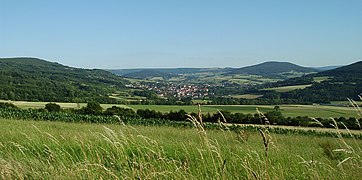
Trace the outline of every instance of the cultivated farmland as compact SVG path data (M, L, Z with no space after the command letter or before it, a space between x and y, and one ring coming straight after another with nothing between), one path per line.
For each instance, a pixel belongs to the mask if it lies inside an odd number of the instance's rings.
M282 112L285 116L290 117L302 116L317 117L325 118L334 117L332 118L341 117L353 117L358 118L355 108L351 107L330 106L322 105L279 105ZM203 105L201 110L205 113L214 113L218 110L222 110L229 111L235 113L237 112L247 114L255 114L257 109L262 112L272 111L275 105ZM174 105L130 105L108 104L100 104L105 109L113 106L117 106L125 108L130 108L135 110L142 109L147 109L159 111L164 112L184 110L187 112L197 112L198 110L197 106L193 105L180 106ZM1 102L9 102L21 108L44 108L48 102L37 102L15 101L0 101ZM86 103L57 103L63 108L80 108L86 106Z

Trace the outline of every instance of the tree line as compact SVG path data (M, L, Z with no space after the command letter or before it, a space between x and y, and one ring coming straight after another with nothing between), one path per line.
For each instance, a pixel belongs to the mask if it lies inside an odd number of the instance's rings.
M265 113L246 114L242 113L233 113L229 111L222 111L215 113L200 114L204 122L218 123L219 121L224 122L238 124L258 124L281 125L293 126L314 127L321 127L334 128L334 122L335 121L339 127L346 127L350 129L361 129L360 124L362 118L358 119L352 117L348 118L342 117L338 117L333 119L318 118L314 119L306 116L288 117L284 116L279 106L275 106L273 110ZM45 108L36 111L61 112L65 112L84 115L109 116L113 116L116 115L123 118L157 119L171 121L186 121L189 116L200 117L197 113L193 112L189 113L184 110L164 112L147 109L139 109L136 111L132 109L115 106L110 107L104 110L98 102L89 102L86 106L79 109L62 109L57 103L50 103L46 104ZM18 108L10 103L6 103L0 102L0 108Z

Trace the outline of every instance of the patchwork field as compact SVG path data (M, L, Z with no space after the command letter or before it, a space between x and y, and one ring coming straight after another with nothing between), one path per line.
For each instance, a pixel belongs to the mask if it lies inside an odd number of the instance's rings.
M191 129L187 128L131 126L96 124L87 124L52 122L42 122L0 119L0 163L0 179L321 179L358 179L362 177L361 140L293 135L282 135L270 134L264 130L262 134L254 132L205 131L200 128Z
M281 79L273 78L269 78L261 76L255 75L238 75L240 74L234 75L225 75L222 73L208 73L203 72L201 73L190 74L172 78L165 81L172 82L184 82L186 81L190 83L212 83L212 84L216 83L221 84L225 82L241 84L259 84L269 82L275 82Z

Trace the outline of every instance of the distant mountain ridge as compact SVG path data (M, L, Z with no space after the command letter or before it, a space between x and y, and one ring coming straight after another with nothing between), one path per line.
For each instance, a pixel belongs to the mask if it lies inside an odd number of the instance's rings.
M329 66L315 67L314 68L320 71L323 71L332 70L343 66L340 65L338 66Z
M124 77L140 79L150 79L156 77L160 77L164 79L167 79L178 76L175 74L173 74L156 70L150 69L144 69L144 70L133 72L132 72L125 74L121 75Z
M139 69L110 69L106 70L108 71L123 77L139 79L148 80L164 80L169 81L167 80L175 81L173 80L185 82L188 81L198 80L198 78L213 77L215 77L221 75L226 72L228 72L233 68L147 68L143 69L141 68Z
M104 69L106 70L113 73L118 75L123 76L127 74L140 72L143 71L154 71L176 75L192 74L196 73L212 71L213 72L227 72L234 68L140 68L138 69Z
M292 63L286 62L269 61L267 62L266 62L255 65L244 67L232 70L232 71L228 73L233 74L247 74L264 75L268 75L266 76L272 75L276 75L280 74L295 71L293 72L307 73L318 72L318 70L313 68L309 68L300 66Z
M36 58L20 57L22 58L0 58L0 99L13 100L46 101L81 102L96 100L101 102L109 101L108 96L113 90L123 88L127 81L122 78L104 70L96 69L84 69L65 66L58 63L51 62Z
M239 75L255 75L262 76L274 79L285 79L302 76L306 74L319 72L320 71L314 68L309 68L300 66L287 62L282 62L270 61L259 64L240 68L180 68L166 68L126 69L110 69L106 70L116 74L125 77L141 79L163 78L165 80L175 77L182 76L187 78L185 79L192 79L205 78L209 79L215 76L215 78L226 77L230 78L230 76Z

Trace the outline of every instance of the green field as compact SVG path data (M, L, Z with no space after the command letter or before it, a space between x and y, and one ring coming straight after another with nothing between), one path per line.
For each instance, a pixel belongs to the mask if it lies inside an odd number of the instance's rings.
M286 86L271 88L266 88L263 90L269 90L279 92L287 92L298 89L303 89L307 87L309 87L312 85L310 84L308 85L300 85L290 86Z
M250 94L241 94L243 95L238 95L224 96L227 97L239 98L248 99L256 99L263 96L264 95Z
M195 99L196 100L192 100L193 105L194 104L199 104L197 103L202 104L207 104L209 102L213 102L211 100L207 100Z
M108 97L112 98L125 101L137 101L147 99L144 97L133 95L134 89L130 89L128 90L122 91L118 91L118 92L113 94L110 96Z
M353 107L326 106L322 105L279 105L283 114L288 117L304 116L315 117L327 118L332 117L334 118L339 117L353 117L360 118ZM201 107L203 113L215 113L219 110L223 110L228 111L235 113L237 112L247 114L253 114L257 113L256 109L264 113L273 110L274 105L202 105ZM195 105L180 106L174 105L130 105L108 104L100 104L104 109L108 108L112 106L117 106L125 108L131 108L135 110L142 109L149 109L163 112L178 111L182 109L188 112L197 112L199 108ZM9 102L21 108L44 108L47 102L36 102L14 101L0 101L1 102ZM83 107L87 105L84 103L57 103L63 108L74 108Z
M352 106L351 103L352 102L346 101L333 101L332 100L331 105L342 106ZM356 102L357 105L361 107L362 107L362 102Z
M286 116L294 117L298 116L321 117L321 118L338 117L359 117L356 112L354 108L350 107L323 106L319 105L279 105L283 114ZM214 113L218 110L222 110L229 111L234 113L238 112L240 113L249 114L247 113L253 114L257 113L256 109L264 113L273 110L274 105L204 105L200 107L202 108L202 112L207 113ZM136 110L139 109L149 109L163 112L176 111L183 109L187 112L197 112L198 109L197 106L180 106L158 105L130 105L128 106Z
M87 124L52 122L42 122L0 119L0 172L0 179L360 179L362 175L361 146L362 140L292 135L277 135L264 132L267 144L268 150L265 150L262 136L256 132L203 131L202 129L191 129L167 127L124 126L118 125ZM333 149L341 149L335 153Z
M320 77L314 77L314 81L316 82L320 82L319 83L323 81L325 81L331 79L331 77L327 76L322 76Z

